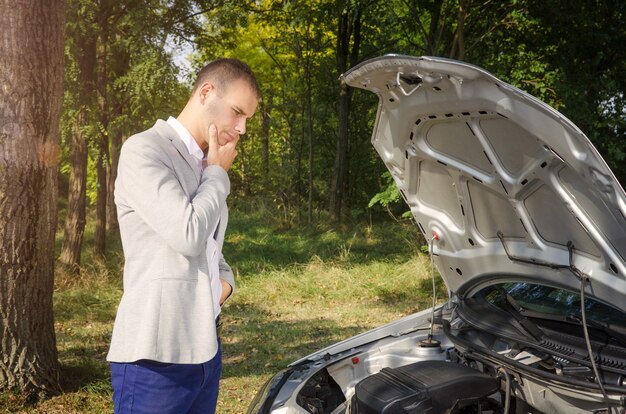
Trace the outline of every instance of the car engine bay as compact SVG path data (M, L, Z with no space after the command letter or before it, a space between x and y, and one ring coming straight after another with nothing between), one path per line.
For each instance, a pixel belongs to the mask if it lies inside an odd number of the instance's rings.
M574 331L567 332L549 323L541 328L547 333L539 342L518 335L499 332L498 325L502 325L502 315L497 315L477 328L458 316L456 307L436 316L432 335L426 325L400 337L384 338L360 353L358 349L339 361L327 365L310 378L297 395L297 404L307 412L316 414L329 413L367 414L374 413L585 413L623 413L626 390L626 348L621 344L609 343L599 334L594 335L593 346L598 352L596 357L601 369L604 387L608 397L608 402L600 390L581 339ZM465 313L474 306L477 315L485 310L471 301L462 307Z

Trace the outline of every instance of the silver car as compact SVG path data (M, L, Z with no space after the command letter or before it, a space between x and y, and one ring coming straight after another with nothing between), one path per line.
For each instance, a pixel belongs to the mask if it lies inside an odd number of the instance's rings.
M268 381L250 406L249 413L624 413L626 402L626 194L592 144L572 122L544 103L473 65L441 58L388 55L361 64L342 75L346 84L377 94L380 100L372 141L429 243L432 260L446 284L450 296L447 302L331 346L295 362Z

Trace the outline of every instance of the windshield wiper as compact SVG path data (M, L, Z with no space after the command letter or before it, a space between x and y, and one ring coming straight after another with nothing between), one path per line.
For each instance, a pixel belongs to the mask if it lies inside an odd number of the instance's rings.
M606 324L592 320L587 319L586 321L587 325L600 330L606 334L611 338L613 338L624 346L626 346L626 335L622 334L622 333ZM575 315L568 315L566 318L566 322L575 323L580 326L584 325L582 319Z
M548 320L567 323L573 325L582 326L583 322L581 318L573 314L563 315L553 314L529 310L521 307L518 311L521 315L531 318ZM626 347L626 336L618 330L605 323L587 319L587 325L600 330L614 339L622 345Z
M523 312L525 311L506 290L500 287L497 291L504 297L505 301L500 308L512 316L515 320L513 324L515 327L529 335L539 342L544 335L544 332L535 324L526 317Z

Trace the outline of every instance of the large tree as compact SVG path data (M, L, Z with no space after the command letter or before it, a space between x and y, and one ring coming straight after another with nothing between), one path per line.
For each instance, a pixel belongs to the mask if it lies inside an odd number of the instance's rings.
M0 389L18 389L30 395L53 393L58 390L58 364L52 310L54 237L56 228L57 167L59 151L58 130L61 107L63 82L63 46L64 0L40 0L22 1L0 0L0 77L2 84L0 95L0 316L1 323L0 344Z
M334 167L329 198L329 212L333 220L339 220L341 215L343 196L347 191L349 139L349 116L353 89L349 88L344 82L340 82L339 89L339 116L338 135ZM362 2L338 1L338 21L336 49L337 72L342 73L358 63L358 59L360 55L362 18L365 6Z
M164 51L164 45L170 45L199 31L198 14L215 5L213 1L180 0L168 5L158 0L120 2L108 0L69 0L67 5L66 74L65 110L63 120L64 142L71 144L65 170L69 170L68 203L60 261L79 271L86 220L86 206L91 202L96 204L96 217L94 240L94 252L98 257L105 254L107 230L116 230L117 224L113 199L113 190L119 154L123 138L152 124L156 118L176 113L182 105L179 97L187 97L187 91L182 92L171 55Z
M64 229L64 237L59 261L78 272L81 264L81 256L86 220L86 196L88 152L88 131L93 129L96 95L96 58L97 36L95 20L97 10L95 5L91 2L82 3L80 8L75 0L68 3L67 48L67 62L72 68L66 72L66 98L73 104L71 108L67 108L71 134L71 157L68 194L68 205Z

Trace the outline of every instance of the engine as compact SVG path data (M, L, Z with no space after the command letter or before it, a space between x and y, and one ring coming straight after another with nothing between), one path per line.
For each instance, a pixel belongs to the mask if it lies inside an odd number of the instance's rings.
M498 405L498 401L487 397L498 393L498 381L492 377L465 366L443 361L424 361L393 369L385 368L378 373L366 378L357 385L351 406L351 414L368 414L449 413L481 413L488 409L491 413Z

